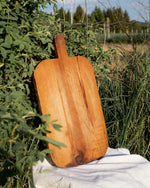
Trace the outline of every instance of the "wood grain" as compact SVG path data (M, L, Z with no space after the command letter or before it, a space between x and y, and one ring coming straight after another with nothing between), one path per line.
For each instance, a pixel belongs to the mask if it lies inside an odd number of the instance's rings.
M59 167L67 167L74 166L86 163L104 156L108 146L106 127L100 100L92 65L90 63L86 58L80 56L74 57L68 57L64 39L62 35L56 35L54 43L55 43L55 50L57 59L51 59L42 61L36 68L34 74L34 80L40 106L41 112L43 114L51 114L50 118L52 120L56 119L58 124L63 125L62 132L56 131L50 124L48 128L51 132L51 134L47 134L47 136L63 143L68 147L60 149L48 143L48 148L53 149L54 153L50 155L55 165Z

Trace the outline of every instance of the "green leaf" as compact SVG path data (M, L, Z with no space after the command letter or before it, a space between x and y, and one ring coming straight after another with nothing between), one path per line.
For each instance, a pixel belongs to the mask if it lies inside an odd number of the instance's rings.
M34 71L34 67L32 63L29 64L29 68L28 75L31 76L32 75Z
M7 56L7 52L9 52L2 47L0 47L1 55L2 53L3 58L6 58Z
M5 42L0 46L7 48L10 48L12 43L12 37L9 35L8 34L5 38Z
M17 29L18 25L16 22L12 22L8 24L11 25L9 26L16 27Z
M1 18L3 19L16 21L16 20L19 18L15 17L9 15L7 16L2 16Z
M19 35L18 29L13 29L10 33L13 39L18 40L20 40L17 38L21 37ZM15 42L15 41L14 40L14 42Z
M4 40L5 39L0 39L0 43L2 43Z
M40 169L39 173L48 173L52 171L53 170L44 170Z
M5 38L5 43L9 44L10 46L12 43L12 37L8 34Z
M61 131L62 126L58 124L52 124L53 128L58 131Z
M52 143L50 144L54 145L59 148L61 147L65 147L67 146L63 143L57 141L51 138L44 136L35 135L35 137L48 143Z
M10 54L10 62L13 63L14 63L15 59L15 58L14 54Z
M21 43L19 46L20 51L22 51L24 48L24 44Z
M35 117L36 115L34 112L30 111L28 111L28 113L22 117L24 119L32 117Z
M54 151L50 149L44 149L46 150L42 150L41 153L45 155L45 154L54 153Z
M50 43L48 43L48 51L50 54L53 48L53 45Z
M6 29L6 33L10 33L12 29L10 26L8 26L4 29Z
M0 63L0 68L4 66L4 63Z
M58 121L56 120L52 120L50 123L52 124Z
M2 34L4 30L4 28L0 28L0 34Z
M7 25L6 24L6 22L4 21L0 21L0 25L3 26Z
M14 45L19 45L23 42L19 39L16 39L14 42Z
M1 114L0 119L13 119L13 118L10 113L6 113L2 115Z
M41 119L44 121L46 121L48 124L50 119L50 114L44 114L46 115L42 115Z
M11 47L9 43L4 42L1 46L9 49Z

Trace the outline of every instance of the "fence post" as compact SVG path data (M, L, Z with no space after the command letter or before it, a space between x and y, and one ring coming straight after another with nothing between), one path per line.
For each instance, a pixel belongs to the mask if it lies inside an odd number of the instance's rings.
M107 39L111 38L110 37L110 20L108 16L107 18Z
M103 26L104 34L104 44L105 46L106 38L106 24L104 22Z
M72 4L72 0L71 1L71 24L73 24L73 13Z
M134 32L132 27L131 33L133 34Z
M62 29L62 23L60 23L59 26L59 30L61 33Z

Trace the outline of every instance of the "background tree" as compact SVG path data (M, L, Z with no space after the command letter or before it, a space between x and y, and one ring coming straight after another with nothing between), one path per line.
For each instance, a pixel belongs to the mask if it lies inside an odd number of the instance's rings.
M105 21L106 21L108 17L110 21L110 23L112 23L116 22L114 14L114 9L116 8L110 9L112 8L108 8L107 10L106 8L105 15ZM116 26L114 25L110 25L110 29L111 33L115 28L116 31Z
M124 25L124 29L129 30L127 31L132 32L133 31L132 26L131 24L127 24L130 22L130 19L127 11L125 10L123 13L123 21L125 22Z
M117 8L115 9L114 7L113 12L113 13L115 17L115 20L118 21L123 21L123 12L121 7Z
M125 10L123 14L123 21L128 22L130 22L130 18L128 12Z
M56 11L56 19L58 19L58 18L62 20L64 19L64 11L62 6L60 9Z
M67 22L68 21L70 24L71 22L71 15L70 10L68 10L65 16Z
M106 20L108 16L109 18L111 23L115 22L116 21L114 13L115 8L111 9L112 8L108 8L106 11L105 16L105 20Z
M103 11L98 7L96 5L95 9L91 14L91 21L93 22L97 22L104 21L105 20Z
M76 12L74 14L74 22L77 23L82 21L82 16L85 14L84 11L80 5L76 8Z
M111 27L111 31L115 29L116 32L120 32L121 30L125 30L127 26L127 24L123 23L125 24L121 24L121 22L128 22L130 21L129 16L127 12L128 11L124 11L124 13L121 7L115 8L114 6L112 9L108 8L106 12L106 16L110 18L110 22L113 23L117 22L117 24L116 25L112 25Z
M121 7L117 8L114 8L113 10L113 14L115 18L115 21L118 22L119 22L116 26L116 30L117 32L121 32L126 30L126 26L127 26L125 23L123 24L120 22L124 21L124 14Z

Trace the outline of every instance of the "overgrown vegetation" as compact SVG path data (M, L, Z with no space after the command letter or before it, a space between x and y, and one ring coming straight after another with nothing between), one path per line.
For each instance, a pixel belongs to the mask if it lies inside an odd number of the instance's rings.
M40 11L39 6L41 5L45 6L46 2L54 3L54 1L33 1L30 5L24 1L14 1L4 0L0 6L0 74L0 166L0 186L7 187L28 187L28 183L31 179L31 171L32 165L36 163L39 159L42 161L46 154L52 151L46 149L45 144L49 142L59 147L64 146L63 144L51 139L44 136L47 131L46 129L47 123L44 121L50 117L46 116L42 116L38 113L32 82L32 75L35 67L41 60L54 57L53 42L53 38L56 33L62 33L65 37L69 55L70 56L80 55L85 56L90 60L94 68L105 117L108 132L109 144L110 147L126 147L133 153L139 154L150 160L150 155L149 151L150 145L150 110L149 106L150 98L150 87L149 83L150 79L150 63L149 59L150 55L149 50L144 53L137 52L135 47L133 54L119 54L113 50L103 51L100 46L96 33L100 33L99 28L94 28L89 26L88 31L84 24L80 27L67 24L61 26L60 30L59 20L55 19L55 15L48 15ZM112 56L117 56L122 55L123 62L127 65L123 68L121 67L109 68ZM29 7L36 2L36 6Z
M0 159L0 187L28 187L27 180L30 180L31 170L33 164L38 160L43 160L46 153L53 152L45 148L39 147L40 141L49 142L59 147L63 146L63 144L44 136L47 131L46 129L47 125L43 117L37 112L32 82L32 74L37 63L46 58L50 58L53 53L53 48L52 44L53 36L57 30L57 26L47 29L40 23L40 18L44 19L44 15L38 11L38 6L42 4L40 1L34 1L30 3L37 3L37 6L33 5L35 9L31 6L30 13L29 12L30 5L25 2L21 1L22 2L5 0L1 2L0 11L0 86ZM48 20L49 24L54 24L55 17L51 16Z
M121 65L111 70L108 74L109 79L103 79L100 74L96 77L99 83L99 90L103 106L104 114L106 122L107 128L108 133L109 143L111 147L124 147L129 149L131 153L139 154L145 157L150 161L150 110L149 106L150 102L150 84L149 86L150 78L150 66L149 51L142 55L137 53L130 55L128 54L123 58L123 62L126 64L126 68L121 68Z
M132 44L130 43L136 44L140 44L144 43L146 44L147 42L147 45L150 41L150 34L148 33L127 34L125 33L117 33L115 34L110 34L110 38L106 39L106 42L109 43L115 43L119 44L117 43L122 44L120 43L127 44ZM104 35L100 35L99 37L99 41L102 43L105 39L104 40L105 36Z

